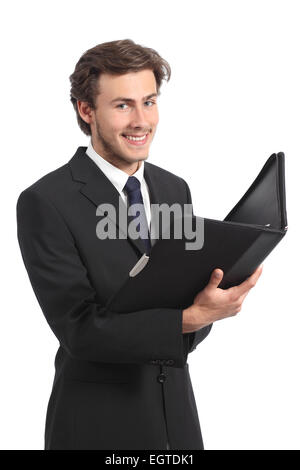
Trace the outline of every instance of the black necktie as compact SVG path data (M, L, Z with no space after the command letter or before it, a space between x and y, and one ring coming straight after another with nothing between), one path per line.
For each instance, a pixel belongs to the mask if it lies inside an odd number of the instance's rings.
M141 211L140 215L138 210L134 216L128 216L129 220L133 220L138 217L139 217L140 222L135 229L140 233L140 237L144 243L147 255L149 255L151 248L150 238L148 228L147 220L141 192L140 187L140 182L137 178L133 176L129 176L129 177L125 186L124 189L126 191L128 198L129 207L134 204L142 204Z

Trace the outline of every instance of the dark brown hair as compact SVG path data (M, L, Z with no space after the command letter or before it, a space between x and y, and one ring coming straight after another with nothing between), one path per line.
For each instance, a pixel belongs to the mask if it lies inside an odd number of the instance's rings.
M71 83L70 98L76 113L78 123L81 130L87 135L91 135L90 125L83 120L80 115L77 108L77 100L83 101L87 102L92 109L95 109L95 101L97 96L100 92L98 85L98 80L102 72L117 75L149 69L153 71L156 80L158 96L163 79L169 81L171 74L171 68L167 61L162 58L155 50L135 43L129 39L125 39L102 43L86 51L80 58L75 67L75 70L69 78Z

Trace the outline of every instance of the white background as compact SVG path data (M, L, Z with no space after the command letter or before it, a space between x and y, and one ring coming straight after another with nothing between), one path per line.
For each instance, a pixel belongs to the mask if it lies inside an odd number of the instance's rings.
M118 1L73 1L11 1L1 8L1 218L1 372L0 445L2 449L43 449L45 416L54 374L54 359L58 343L42 314L28 279L17 243L15 209L18 194L42 176L64 164L73 156L78 146L88 145L88 138L79 129L69 97L69 77L82 53L102 42L128 38L155 50L171 64L172 72L171 81L162 86L159 102L160 120L148 160L184 178L190 186L196 215L222 220L248 188L270 155L283 150L286 156L286 191L289 228L287 235L264 262L264 270L256 286L245 299L241 312L237 316L215 323L210 334L188 358L203 436L205 449L300 449L299 424L300 420L299 337L300 328L299 289L299 160L300 68L299 63L300 23L299 2L287 0L215 1Z

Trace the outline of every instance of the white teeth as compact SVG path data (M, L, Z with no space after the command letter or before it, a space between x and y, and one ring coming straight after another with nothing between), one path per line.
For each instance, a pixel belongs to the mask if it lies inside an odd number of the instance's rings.
M140 137L126 136L127 139L135 141L140 141L145 139L146 135Z

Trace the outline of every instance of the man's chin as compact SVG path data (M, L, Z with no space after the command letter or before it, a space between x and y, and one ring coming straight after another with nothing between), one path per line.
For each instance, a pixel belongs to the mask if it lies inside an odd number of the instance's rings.
M142 155L136 156L138 155L133 155L123 154L122 157L125 160L129 163L136 163L140 161L146 160L148 158L148 154L146 155Z

